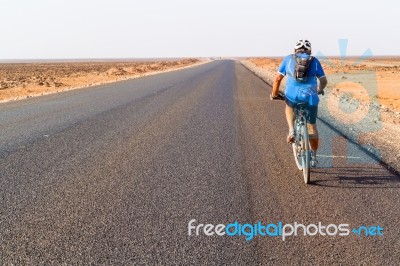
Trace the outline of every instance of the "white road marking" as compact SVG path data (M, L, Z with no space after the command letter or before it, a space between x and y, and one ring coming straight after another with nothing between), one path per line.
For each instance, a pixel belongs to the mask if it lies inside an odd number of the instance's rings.
M317 157L333 158L342 158L357 159L362 159L362 157L347 156L343 156L327 155L317 155Z

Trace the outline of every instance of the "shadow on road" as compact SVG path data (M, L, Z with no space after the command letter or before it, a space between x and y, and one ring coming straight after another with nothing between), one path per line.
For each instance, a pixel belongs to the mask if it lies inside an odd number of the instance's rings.
M312 170L312 185L320 186L344 188L364 188L368 187L373 188L400 188L400 176L396 173L391 172L381 166L346 166L342 167L322 168Z

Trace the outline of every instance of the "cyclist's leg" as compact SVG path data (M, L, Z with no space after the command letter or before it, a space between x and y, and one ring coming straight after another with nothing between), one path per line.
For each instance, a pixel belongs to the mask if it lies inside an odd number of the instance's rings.
M311 148L314 152L316 152L319 146L319 138L317 126L316 124L308 124L309 140Z
M286 101L286 106L285 110L286 118L288 125L289 129L289 133L287 138L287 142L290 143L294 142L295 137L294 136L294 126L295 116L293 107L292 103L288 100L286 98L285 103Z
M319 144L319 138L317 126L316 122L318 110L318 106L310 106L306 109L308 109L308 113L307 117L308 127L309 138L311 149L314 153L317 151Z
M295 118L294 109L288 105L286 104L285 112L286 116L287 124L288 122L289 131L293 131L294 127L294 122Z

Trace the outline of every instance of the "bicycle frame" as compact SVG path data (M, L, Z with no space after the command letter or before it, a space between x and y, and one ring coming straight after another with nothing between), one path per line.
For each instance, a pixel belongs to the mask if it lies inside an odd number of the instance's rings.
M307 111L305 108L306 104L301 104L294 108L295 116L294 128L295 132L295 141L292 145L293 147L293 151L296 163L299 169L303 171L303 175L305 183L308 184L310 180L310 164L311 156L307 123L306 119Z
M295 125L302 126L304 125L307 126L306 118L307 112L307 110L303 108L306 106L302 104L298 106L300 107L296 107L294 108L295 116Z

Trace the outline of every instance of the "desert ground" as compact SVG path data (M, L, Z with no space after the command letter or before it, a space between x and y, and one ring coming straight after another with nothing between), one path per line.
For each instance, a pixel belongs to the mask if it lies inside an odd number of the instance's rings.
M395 112L400 112L400 57L378 57L358 62L358 58L348 58L344 60L337 58L330 58L321 61L329 81L328 88L334 90L336 94L351 93L353 98L357 98L365 102L370 97L376 98L383 109L388 109ZM264 71L268 80L272 82L277 72L278 67L281 62L282 58L250 58L245 61ZM370 93L366 93L360 86L364 84L371 84L372 82L376 83L376 90ZM366 73L371 74L367 77L358 77L353 81L353 76Z
M68 62L56 63L52 62L40 63L0 63L0 102L4 102L12 100L16 100L58 92L85 87L127 79L139 77L145 75L167 71L189 66L201 62L197 59L181 59L183 60L160 61L130 62Z
M361 60L357 58L327 58L321 61L328 79L328 84L323 101L330 116L341 122L340 130L354 136L354 140L361 144L370 145L378 150L384 162L400 171L400 143L399 139L400 133L400 57L374 57L366 60ZM273 81L282 58L248 58L240 61L247 67L272 86ZM285 88L285 78L281 86L281 91Z

